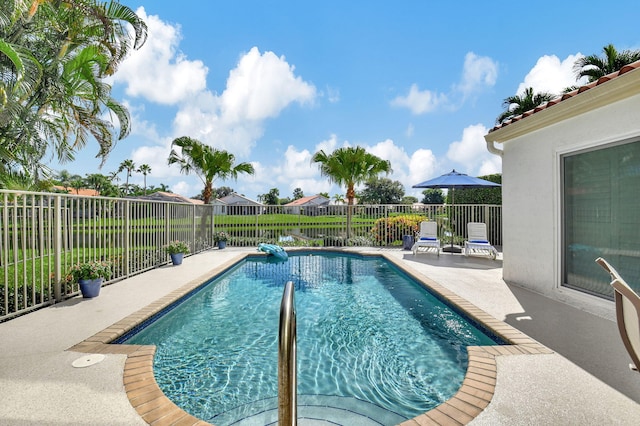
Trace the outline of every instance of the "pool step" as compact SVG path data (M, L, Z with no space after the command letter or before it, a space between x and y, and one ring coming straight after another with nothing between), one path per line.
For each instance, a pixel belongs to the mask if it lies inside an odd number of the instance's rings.
M303 426L323 426L327 425L362 426L389 426L398 424L408 419L395 413L368 402L350 397L346 397L315 395L298 395L298 425ZM234 409L215 417L211 422L217 425L250 426L269 426L278 424L277 398L269 398Z

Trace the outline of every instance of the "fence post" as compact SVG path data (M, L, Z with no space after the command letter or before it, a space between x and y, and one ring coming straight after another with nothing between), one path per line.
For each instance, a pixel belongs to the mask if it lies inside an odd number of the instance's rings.
M191 209L192 213L192 218L191 243L191 248L193 252L197 252L199 250L196 248L197 232L197 227L196 220L197 216L196 205L194 204ZM206 232L206 223L205 226L200 226L203 234ZM206 220L206 216L203 211L201 221ZM204 238L204 235L201 236Z
M163 247L168 244L170 239L169 236L170 228L169 230L170 218L170 204L168 203L164 203L164 219L165 223L164 229L164 233L161 244ZM166 259L166 253L165 255L165 261Z
M483 215L484 221L487 227L488 236L489 240L495 244L494 231L493 233L494 229L493 224L489 215L489 210L488 205L483 205Z
M123 247L123 263L124 261L123 269L124 267L123 274L125 277L129 277L130 273L130 255L131 249L130 244L131 222L131 211L130 213L131 205L130 200L125 200L125 211L124 224Z
M209 235L207 235L207 241L203 243L202 249L206 248L210 248L213 244L213 236L216 229L216 206L214 201L214 204L210 204L211 212L211 225L209 228Z
M54 297L56 302L62 302L61 286L62 274L61 270L62 256L62 219L61 196L57 195L54 199Z
M386 232L385 239L385 246L388 246L390 241L392 241L389 234L390 230L389 226L385 226L385 234ZM383 207L384 209L384 218L385 224L389 224L389 213L387 209ZM379 204L376 209L378 212L381 207Z

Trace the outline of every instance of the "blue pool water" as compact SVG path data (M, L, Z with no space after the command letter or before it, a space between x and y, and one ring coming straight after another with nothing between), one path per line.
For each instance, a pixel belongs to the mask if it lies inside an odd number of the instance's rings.
M414 281L382 258L315 253L293 253L286 262L273 263L263 258L249 258L209 283L186 300L134 335L127 337L125 343L158 345L153 366L157 382L165 394L180 407L197 417L217 425L231 424L249 414L277 406L277 346L280 303L285 282L294 281L297 319L298 394L302 396L345 397L387 410L400 418L408 419L431 409L453 396L461 385L467 366L467 345L494 345L497 343L445 305Z

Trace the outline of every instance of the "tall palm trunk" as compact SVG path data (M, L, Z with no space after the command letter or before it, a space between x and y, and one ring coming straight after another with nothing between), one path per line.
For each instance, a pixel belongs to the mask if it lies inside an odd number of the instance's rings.
M203 192L203 196L204 208L200 223L199 235L202 241L209 241L207 237L207 225L211 216L210 202L213 192L212 185L212 181L206 181L205 186ZM211 229L211 227L208 228Z
M352 220L353 210L355 195L354 184L350 183L348 186L346 195L348 200L347 213L347 240L351 239L351 226Z

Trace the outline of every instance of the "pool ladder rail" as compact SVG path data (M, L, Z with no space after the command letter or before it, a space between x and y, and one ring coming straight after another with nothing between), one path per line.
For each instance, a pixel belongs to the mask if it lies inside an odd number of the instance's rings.
M296 355L296 315L294 295L294 285L292 281L288 281L285 286L281 303L278 342L278 424L282 426L288 425L297 426L297 378Z

